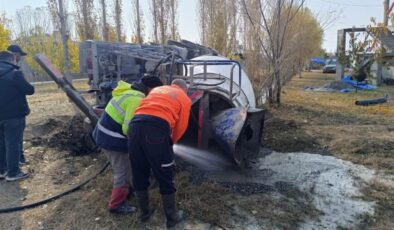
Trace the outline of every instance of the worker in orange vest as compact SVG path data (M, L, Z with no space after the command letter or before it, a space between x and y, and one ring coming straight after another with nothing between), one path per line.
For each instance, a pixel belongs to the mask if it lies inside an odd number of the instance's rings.
M176 190L174 182L174 159L173 144L179 140L187 129L191 105L191 101L187 95L187 85L185 81L180 79L175 79L171 85L158 87L152 90L147 97L143 99L140 105L136 110L135 115L130 124L128 135L128 146L132 168L133 178L133 183L136 193L138 205L142 212L139 218L143 222L147 222L155 210L149 203L149 198L148 189L151 170L159 184L164 210L167 219L166 223L167 227L173 227L184 219L184 212L176 209L175 196Z

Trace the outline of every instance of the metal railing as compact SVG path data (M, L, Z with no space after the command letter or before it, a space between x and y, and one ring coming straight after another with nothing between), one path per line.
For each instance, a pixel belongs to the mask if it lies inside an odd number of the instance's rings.
M229 65L231 66L230 73L230 88L228 94L230 100L232 100L236 97L241 93L242 70L241 65L238 61L228 60L190 60L186 61L180 61L175 63L177 64L190 65L189 69L189 73L190 87L193 87L195 78L194 75L194 68L198 66L203 66L203 78L201 78L205 81L209 79L221 79L219 73L219 78L209 78L207 75L207 66L210 65ZM233 95L234 85L234 70L237 65L238 67L238 83L239 91L234 94ZM224 77L224 81L214 85L219 85L225 82L225 78Z

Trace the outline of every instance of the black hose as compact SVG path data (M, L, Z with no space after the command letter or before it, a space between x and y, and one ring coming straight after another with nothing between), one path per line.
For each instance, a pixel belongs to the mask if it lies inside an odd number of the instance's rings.
M0 209L0 213L8 213L22 210L36 207L50 202L69 194L78 190L92 180L105 171L105 169L109 166L109 162L107 161L100 170L100 171L86 180L72 188L65 191L59 194L50 197L40 201L25 205L12 207L6 208L2 208Z
M175 53L173 57L172 53L174 52L172 52L169 54L164 58L159 61L158 64L154 67L153 74L156 74L158 67L163 63L168 62L166 61L170 60L171 57L175 58L176 57L182 60L184 59L180 56L181 55L176 54ZM184 66L186 66L185 64Z
M386 97L373 99L361 100L355 101L355 105L364 106L374 105L379 104L386 103L388 100L388 95L384 96Z

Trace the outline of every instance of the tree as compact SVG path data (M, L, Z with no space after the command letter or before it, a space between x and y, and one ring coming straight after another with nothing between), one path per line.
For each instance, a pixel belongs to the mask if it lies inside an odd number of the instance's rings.
M157 43L158 43L158 15L157 11L158 3L159 0L152 0L150 7L151 10L153 23L152 22L153 28L153 32L154 42Z
M281 98L282 86L289 77L281 71L289 65L285 60L292 50L291 47L297 46L297 44L292 42L292 34L289 33L290 25L304 4L304 0L257 0L257 5L248 5L246 0L242 0L242 4L245 11L246 15L256 32L257 38L260 44L261 52L268 61L270 65L270 71L271 73L268 90L269 103L275 103L280 106ZM259 17L254 19L250 13L251 8L257 8L259 12Z
M200 28L199 27L201 38L200 36L201 44L206 45L207 45L206 38L206 20L207 4L207 0L199 0L198 3L199 24Z
M72 83L72 79L70 73L69 74L70 68L69 46L68 38L69 36L67 22L68 15L63 0L48 0L48 5L51 10L53 13L52 14L54 18L52 19L56 22L53 24L56 25L56 29L60 31L60 34L63 46L63 52L64 72L67 80L71 83Z
M242 45L242 51L245 61L245 69L248 75L252 80L255 91L256 98L260 99L267 93L263 90L262 90L269 79L270 71L270 67L266 58L262 55L260 43L256 37L256 33L260 33L260 28L256 27L256 29L250 22L247 13L256 20L261 21L261 15L257 7L251 7L246 13L245 8L241 7L240 10L240 18L242 22L240 28L241 34L240 38ZM257 5L257 0L246 0L246 5ZM258 102L258 104L262 104L264 102Z
M14 26L13 30L16 36L20 37L27 36L31 35L33 32L37 32L38 26L43 33L50 33L52 29L51 16L48 11L46 7L33 8L29 6L23 8L16 11L15 20L13 20L13 26Z
M52 13L51 14L53 18L54 23L56 29L61 31L60 32L61 38L63 46L63 52L64 72L67 80L71 83L72 83L72 78L69 72L70 70L69 44L68 39L69 41L67 22L67 16L68 16L66 8L65 9L63 0L48 0L47 5L48 3L48 7Z
M199 0L199 10L200 30L202 35L201 40L203 44L209 46L223 54L223 55L228 56L232 53L236 51L238 42L237 40L238 16L238 1L219 0L213 1L203 0Z
M106 9L107 11L106 4L106 0L100 0L101 5L102 17L102 27L103 39L104 41L108 41L109 39L109 24L108 26L106 15L107 17Z
M301 76L302 67L306 64L306 62L311 56L315 56L320 54L323 36L323 30L319 23L314 16L311 11L307 8L302 8L295 16L289 26L289 41L286 45L286 53L291 54L286 57L286 61L293 64L296 72ZM290 73L286 74L289 75Z
M46 7L35 8L27 7L17 10L14 22L15 37L14 42L22 46L25 51L29 54L23 59L28 65L33 73L44 74L42 68L35 62L33 58L36 54L41 53L45 54L54 64L64 72L66 72L66 67L64 50L68 45L69 53L69 58L70 72L78 72L79 68L78 53L78 44L69 40L67 33L67 45L64 46L60 30L60 24L58 0L47 0L48 8ZM66 29L69 26L65 23Z
M10 45L10 41L11 31L7 28L7 24L9 20L5 17L5 14L4 14L0 16L0 50L6 50L9 45Z
M176 0L169 0L170 11L170 15L169 15L171 19L170 22L169 26L170 28L171 34L170 37L169 35L170 39L176 40L179 37L178 30L177 26L178 27L176 19L178 6L178 1Z
M158 27L160 35L160 42L161 44L165 44L166 41L167 27L168 20L166 16L166 8L165 6L166 0L157 0L159 4L158 11L158 18L159 20Z
M370 69L372 64L377 63L377 82L376 82L379 86L382 82L381 76L382 66L383 63L388 61L392 62L390 58L386 58L387 49L385 43L390 40L390 35L389 29L386 23L377 23L375 18L371 18L371 24L367 26L364 32L357 32L355 28L352 29L354 30L348 34L350 38L348 43L350 50L347 51L347 55L345 55L345 52L341 52L339 60L340 64L345 65L349 64L351 67L351 74L354 79L359 82L364 81L366 77L370 74Z
M178 0L152 0L151 5L151 10L153 21L153 30L155 42L165 44L166 40L171 39L177 40L179 36L178 32L177 14L178 4Z
M123 41L125 40L123 35L122 34L122 0L114 0L114 8L113 13L114 11L114 19L116 28L117 40L119 42Z
M93 40L97 38L98 38L97 25L97 16L95 12L94 4L94 0L74 0L74 3L77 10L76 18L76 22L77 32L80 39L81 40Z
M133 13L133 30L134 36L133 34L132 42L141 44L142 42L143 44L143 27L144 29L143 22L143 13L140 5L140 1L138 0L132 0L132 8L135 13L134 15Z

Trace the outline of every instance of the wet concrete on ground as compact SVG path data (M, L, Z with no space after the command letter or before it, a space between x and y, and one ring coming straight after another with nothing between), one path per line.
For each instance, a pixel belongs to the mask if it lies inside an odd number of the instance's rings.
M375 202L361 199L362 195L361 190L370 181L376 179L375 172L362 166L330 156L308 153L285 153L275 152L265 148L261 148L257 158L247 164L247 168L240 168L234 165L228 158L217 152L205 151L182 145L177 145L174 149L177 156L186 169L193 172L193 178L197 183L209 178L232 192L247 196L261 193L290 191L299 191L311 197L313 206L320 212L319 217L310 220L306 220L298 228L303 229L317 229L321 228L334 229L339 227L354 228L362 221L362 217L366 215L372 216L374 212ZM259 229L257 224L253 224L252 229Z

